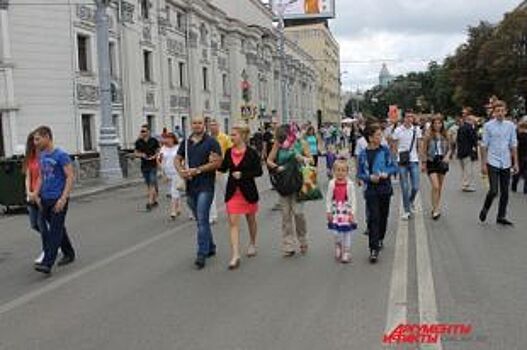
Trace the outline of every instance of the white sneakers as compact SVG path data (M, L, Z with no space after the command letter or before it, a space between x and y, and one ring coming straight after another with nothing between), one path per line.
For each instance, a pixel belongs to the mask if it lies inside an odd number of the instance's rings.
M44 253L43 250L40 254L34 261L35 264L41 264L44 258Z
M411 213L405 212L401 217L402 220L407 221L411 218Z

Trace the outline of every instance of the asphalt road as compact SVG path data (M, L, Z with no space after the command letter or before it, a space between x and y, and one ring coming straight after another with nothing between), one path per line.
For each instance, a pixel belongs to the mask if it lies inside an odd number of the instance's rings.
M461 339L444 339L442 343L421 348L448 349L527 349L526 321L527 299L526 211L527 198L517 194L511 197L511 217L517 224L514 228L500 229L494 224L490 213L488 224L479 224L476 217L484 196L482 189L472 195L457 191L458 171L454 165L445 196L445 215L436 223L428 218L427 180L423 178L422 209L409 224L399 222L398 196L393 198L389 233L379 263L373 266L368 263L367 238L361 234L363 225L355 236L352 250L353 264L337 265L332 256L332 238L325 229L323 202L309 203L306 207L311 251L306 255L285 260L280 253L280 214L271 210L277 195L269 190L264 193L260 213L259 255L253 259L243 259L240 271L227 271L229 256L227 228L224 215L214 229L219 255L209 261L205 271L196 271L193 266L195 239L194 223L183 218L171 223L161 208L151 213L143 212L143 188L135 187L97 195L71 204L68 225L78 253L78 260L70 266L56 269L50 279L32 271L32 261L39 251L39 238L28 229L26 216L0 218L0 349L189 349L246 350L289 349L383 349L383 335L401 323L467 323L473 326L472 336ZM357 213L362 224L364 202L359 193ZM397 348L416 349L415 345L406 344ZM244 228L243 245L248 242Z

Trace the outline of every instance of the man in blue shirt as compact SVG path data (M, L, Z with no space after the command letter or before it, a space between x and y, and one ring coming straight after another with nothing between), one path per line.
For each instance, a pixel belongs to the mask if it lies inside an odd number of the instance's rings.
M216 254L216 247L214 243L209 220L211 206L214 196L216 170L220 167L222 162L221 149L219 143L213 138L206 133L205 122L204 117L196 117L192 119L192 135L179 147L178 154L176 158L176 167L182 178L186 179L186 185L188 204L192 211L197 223L197 240L198 246L195 266L199 269L205 268L206 259Z
M497 224L510 226L514 224L506 219L511 173L518 173L517 140L516 126L510 121L505 120L507 113L507 107L505 102L501 101L497 101L493 106L493 115L494 119L488 122L484 125L483 138L481 148L482 159L481 162L483 176L488 174L490 186L482 209L479 216L480 221L484 222L494 199L500 192L499 206L497 220Z
M68 208L68 202L69 196L73 187L74 177L74 172L69 155L60 149L53 146L53 138L51 129L46 126L42 126L35 130L34 137L35 146L40 150L41 186L39 193L40 203L40 207L45 224L43 229L42 236L44 251L44 257L41 263L35 264L35 270L45 274L50 274L56 260L59 246L64 255L58 264L60 266L72 263L75 259L75 253L65 227L65 221Z

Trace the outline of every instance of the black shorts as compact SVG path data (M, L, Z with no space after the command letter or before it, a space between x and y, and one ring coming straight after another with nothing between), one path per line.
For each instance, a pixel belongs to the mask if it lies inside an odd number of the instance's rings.
M442 165L442 161L438 160L440 161L427 161L427 171L428 175L436 173L436 174L445 175L448 171L449 170Z

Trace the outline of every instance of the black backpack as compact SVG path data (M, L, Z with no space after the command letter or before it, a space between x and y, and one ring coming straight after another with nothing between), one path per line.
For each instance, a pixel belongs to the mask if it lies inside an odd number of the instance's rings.
M283 164L284 170L280 172L275 171L270 174L271 183L278 193L282 196L289 196L293 194L299 193L302 188L303 184L303 177L301 171L300 166L295 158L291 158L284 166Z

